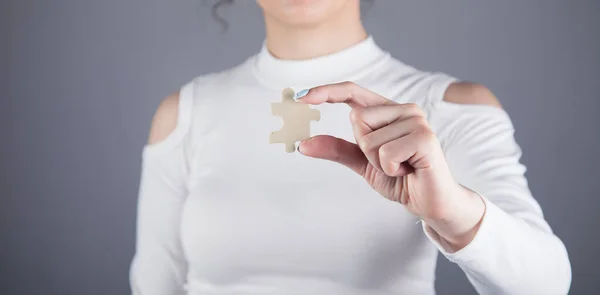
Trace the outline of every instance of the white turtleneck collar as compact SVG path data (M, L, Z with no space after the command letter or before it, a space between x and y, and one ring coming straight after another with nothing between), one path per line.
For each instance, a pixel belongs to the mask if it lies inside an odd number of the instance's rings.
M253 63L254 73L259 80L268 87L279 88L291 87L292 86L311 87L324 84L354 79L362 75L381 61L389 57L389 53L381 49L374 41L372 36L369 36L359 43L337 52L330 54L310 59L300 60L288 60L280 59L272 55L264 41L260 51L254 58Z

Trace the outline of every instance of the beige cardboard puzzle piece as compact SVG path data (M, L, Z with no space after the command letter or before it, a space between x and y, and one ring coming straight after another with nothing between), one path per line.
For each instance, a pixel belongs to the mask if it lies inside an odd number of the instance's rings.
M281 117L283 121L282 129L270 133L270 143L285 143L286 153L293 153L295 150L295 143L310 138L310 121L320 121L320 113L318 110L310 108L308 104L297 102L294 98L295 94L293 89L287 88L282 91L282 101L278 103L271 103L271 110L273 115Z

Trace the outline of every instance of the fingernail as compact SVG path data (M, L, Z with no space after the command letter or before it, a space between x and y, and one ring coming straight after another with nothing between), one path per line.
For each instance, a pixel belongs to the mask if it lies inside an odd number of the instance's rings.
M301 148L302 142L300 142L297 147L297 151L302 154L303 154Z
M298 99L307 95L309 91L309 89L306 89L302 90L297 93L296 92L295 99Z

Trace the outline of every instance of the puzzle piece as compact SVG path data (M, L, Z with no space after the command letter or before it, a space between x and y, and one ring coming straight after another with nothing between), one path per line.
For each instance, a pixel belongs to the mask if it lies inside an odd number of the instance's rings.
M270 143L284 143L286 147L286 152L291 153L295 152L295 143L310 138L310 121L320 121L320 112L315 109L311 109L308 104L297 102L294 99L294 90L290 88L283 89L282 100L280 103L271 103L272 115L281 117L283 121L283 127L278 131L273 131L270 135Z

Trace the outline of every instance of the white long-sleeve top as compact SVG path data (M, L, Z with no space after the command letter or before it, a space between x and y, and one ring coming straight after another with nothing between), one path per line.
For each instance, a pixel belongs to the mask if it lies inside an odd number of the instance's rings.
M509 117L502 109L490 106L455 104L443 100L447 87L458 80L445 74L420 71L399 61L376 45L371 37L361 43L339 52L312 60L286 61L273 57L264 45L261 51L236 67L225 71L197 77L182 87L179 98L177 127L165 140L144 147L139 197L136 252L130 269L132 294L145 295L189 294L382 294L434 295L435 264L439 253L460 266L480 294L566 294L570 286L571 271L566 248L544 219L541 208L531 194L524 176L525 168L520 162L521 151L513 136L513 126ZM271 114L270 103L280 101L283 87L291 87L297 90L339 81L353 81L394 101L416 103L423 109L442 146L454 176L459 183L479 193L486 203L486 212L474 240L458 252L450 253L443 248L436 233L405 210L401 204L390 201L374 192L367 183L352 171L336 163L306 157L298 153L287 154L283 145L269 144L268 135L281 127L281 120ZM315 105L321 112L321 120L312 124L312 134L329 134L354 142L347 105Z

